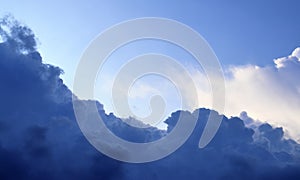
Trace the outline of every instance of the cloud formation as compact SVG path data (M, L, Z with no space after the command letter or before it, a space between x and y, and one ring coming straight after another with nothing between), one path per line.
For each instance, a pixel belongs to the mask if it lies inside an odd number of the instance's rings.
M75 121L71 100L71 92L63 83L59 76L63 72L60 68L50 65L42 63L42 59L36 48L35 37L31 30L25 26L8 17L0 20L0 31L3 41L0 45L0 100L0 163L1 161L0 179L97 179L101 178L106 179L114 177L117 174L109 172L113 169L119 175L120 164L105 157L94 150L87 142L82 135Z
M42 58L36 48L35 37L30 29L10 18L5 18L0 20L0 34L3 40L0 44L0 140L0 179L149 179L242 179L299 179L300 157L300 146L294 140L283 138L283 128L275 128L268 124L256 124L245 112L241 116L244 121L237 117L229 118L222 116L223 120L219 130L210 144L205 149L198 149L198 142L207 120L209 113L218 113L208 109L197 109L192 113L185 111L176 111L165 121L168 126L167 130L163 131L153 127L148 127L141 129L130 126L113 114L105 114L102 105L97 102L98 111L111 131L122 138L135 142L147 142L156 140L170 132L175 125L181 112L185 115L185 120L188 121L199 116L198 124L188 141L172 155L158 161L144 164L131 164L119 162L109 158L96 151L86 140L82 134L75 120L71 98L72 93L64 84L60 77L62 69L42 62ZM93 101L81 101L83 107ZM246 73L246 77L254 71L251 67ZM237 74L233 74L233 78L237 79Z
M299 56L300 48L296 48L290 56L279 58L274 60L275 66L258 67L253 65L239 66L231 67L228 71L231 77L227 79L227 107L225 111L226 115L238 115L240 112L245 110L250 116L256 119L263 120L277 126L283 126L287 134L297 139L300 139L300 122L298 118L300 115L300 82L298 78L300 75L300 63Z

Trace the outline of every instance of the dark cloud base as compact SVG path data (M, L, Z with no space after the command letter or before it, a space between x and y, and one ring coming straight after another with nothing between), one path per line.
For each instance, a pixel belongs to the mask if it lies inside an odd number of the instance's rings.
M168 125L168 133L175 126L180 113L184 113L186 122L199 115L198 124L188 141L173 154L158 161L142 164L135 164L123 163L109 158L96 151L87 141L82 134L75 120L71 98L73 93L65 86L60 78L62 72L60 68L43 63L40 55L36 49L36 43L34 35L30 29L9 17L1 19L0 34L3 40L0 44L0 179L300 179L300 145L290 139L283 139L283 128L274 128L268 124L246 127L243 120L236 117L228 119L224 115L221 126L217 134L209 145L203 149L198 149L198 141L205 125L209 113L218 113L207 109L198 109L192 113L181 111L174 112L171 117L165 121ZM125 139L136 142L146 142L158 139L167 133L152 127L141 129L131 127L112 114L105 114L102 105L98 103L99 112L108 127L116 134ZM83 103L91 103L91 101L83 101Z

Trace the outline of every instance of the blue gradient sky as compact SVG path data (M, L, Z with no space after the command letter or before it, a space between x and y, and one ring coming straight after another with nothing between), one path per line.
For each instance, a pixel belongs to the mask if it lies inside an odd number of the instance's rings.
M26 24L33 30L39 42L39 48L44 62L58 66L64 70L65 74L61 76L67 86L72 89L75 72L82 53L96 36L108 28L118 23L135 18L148 17L160 17L173 19L188 25L202 35L214 50L225 72L230 72L233 78L228 80L225 115L230 116L238 116L240 112L246 111L255 119L263 119L278 126L293 127L299 123L296 118L299 114L299 94L293 89L300 89L299 80L294 80L299 71L289 67L285 71L276 69L273 60L280 57L287 57L294 49L300 45L300 25L298 21L300 1L296 0L281 1L277 0L253 1L187 1L123 1L119 0L107 1L56 1L58 0L41 2L30 0L20 5L20 1L11 0L1 3L0 15L11 14L17 19ZM190 65L191 56L170 44L156 41L149 41L145 42L138 42L119 49L108 60L104 76L98 77L95 87L95 98L101 102L107 112L115 112L111 100L110 91L107 87L111 86L112 76L126 61L140 54L153 52L167 55L179 60L186 65ZM151 108L147 105L156 90L150 90L148 86L138 85L131 92L145 94L143 98L130 100L133 113L142 116L146 116L151 112ZM212 108L210 104L210 95L204 88L208 89L200 76L199 80L201 88L200 95L204 99L200 99L200 107ZM176 102L178 103L167 103L171 106L166 108L166 116L181 107L171 92L165 97L167 102ZM161 94L166 94L173 86L168 83ZM281 114L288 114L291 118L282 120ZM297 129L290 128L295 137ZM158 84L148 80L148 85ZM277 104L282 104L285 108L280 108ZM139 92L146 89L148 93ZM155 87L160 90L162 85ZM276 89L280 92L271 93ZM255 66L262 67L260 71ZM257 101L264 102L258 105ZM160 84L166 84L162 80ZM282 112L277 114L272 112ZM241 67L247 65L250 67Z
M65 74L62 78L65 80L67 85L71 87L74 73L81 54L87 46L90 41L99 33L116 23L129 19L147 16L153 16L169 18L177 20L190 26L199 32L209 43L216 53L223 66L232 65L249 64L254 64L263 66L273 63L272 59L289 54L296 47L300 44L300 23L298 23L299 10L300 2L296 0L276 1L278 0L254 1L172 1L161 1L157 0L151 1L94 1L83 1L75 2L70 0L64 1L46 1L40 2L31 0L20 3L20 1L11 0L9 1L1 2L0 15L10 13L33 29L40 42L40 49L46 62L57 65L64 69Z
M22 1L0 2L0 17L10 12L17 21L9 16L0 20L0 179L176 179L300 179L300 80L300 38L299 9L300 1L280 0L253 1L245 3L238 1L172 1L108 1L104 2L92 1ZM115 112L108 114L106 108L111 98L107 94L111 93L112 76L130 59L143 53L156 52L178 59L190 72L192 79L183 79L180 84L175 86L161 76L155 75L138 78L131 94L120 79L117 83L120 90L114 93L131 97L132 106L141 117L149 112L148 101L158 90L167 101L166 109L170 112L180 109L177 94L183 86L188 89L184 91L187 101L196 99L195 94L190 93L190 84L195 84L203 107L216 110L221 114L219 110L209 106L211 102L210 85L205 74L193 64L189 64L193 57L177 46L155 40L136 41L120 48L108 58L108 62L103 65L104 72L95 85L95 89L102 89L97 96L103 105L96 103L97 110L93 109L95 101L72 100L72 87L74 74L81 55L90 42L101 32L113 25L122 21L146 16L170 18L188 25L203 35L217 54L225 72L225 91L217 89L221 92L226 92L225 116L218 116L216 111L200 108L192 113L185 111L174 112L165 122L153 122L153 126L167 128L166 131L152 127L137 128L129 125L141 126L141 122L134 119L120 119ZM188 134L175 128L182 124L180 119L190 124L197 119L195 128L185 143L169 156L154 162L133 164L115 160L96 150L92 141L108 149L113 154L135 160L130 148L112 140L103 131L94 120L99 114L106 126L114 134L125 140L138 143L146 143L179 133ZM210 116L222 118L218 131L206 148L198 148L206 129L212 134L207 125L211 123ZM150 158L157 151L163 151L171 144L183 138L177 136L168 143L154 146L156 150L135 148L137 157L141 157L144 151ZM174 70L172 65L155 61L150 61L164 70L170 70L168 77L179 79L184 76L183 70ZM119 78L134 69L140 70L144 64L137 64L137 68L127 69ZM62 76L60 69L48 64L53 64L63 69L66 73ZM30 29L40 41L37 50L35 38ZM82 71L84 75L90 72L88 68ZM18 24L19 20L29 27ZM64 86L60 76L69 87Z

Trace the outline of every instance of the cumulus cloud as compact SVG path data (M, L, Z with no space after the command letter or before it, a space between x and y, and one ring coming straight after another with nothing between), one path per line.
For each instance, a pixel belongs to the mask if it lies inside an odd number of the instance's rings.
M165 179L169 178L180 179L197 179L201 178L206 179L278 179L288 177L291 179L299 178L300 173L296 170L299 166L299 146L294 140L287 140L283 138L283 131L279 128L274 128L268 124L259 125L260 136L256 139L253 138L254 130L245 126L242 120L236 117L229 119L222 115L223 120L219 130L213 140L205 149L197 149L197 143L199 139L207 120L208 113L218 113L207 109L198 109L192 113L179 111L174 113L166 121L169 133L176 124L180 113L185 113L186 120L199 116L199 120L195 130L187 142L172 155L159 161L142 165L135 165L125 166L126 171L131 173L125 174L125 178L144 177L146 173L148 179Z
M255 65L247 64L249 65L236 66L232 65L224 69L226 92L226 103L224 111L218 110L228 116L238 116L241 112L246 111L250 117L263 122L268 122L275 126L280 126L284 128L285 136L294 138L300 141L300 122L298 117L300 116L300 83L299 79L300 75L300 48L296 48L290 55L280 58L274 60L274 65L270 65L262 67ZM194 80L196 81L198 94L199 98L199 102L202 107L212 108L212 103L213 95L210 89L209 79L202 72L195 70L193 73ZM210 79L212 82L214 79Z
M280 126L284 128L286 138L287 137L292 137L297 140L300 140L300 122L298 118L300 115L300 82L298 78L300 77L300 48L296 48L291 54L274 60L274 65L262 66L264 67L248 64L249 65L236 66L232 65L224 69L226 89L226 105L224 110L220 109L216 109L220 112L228 116L238 116L242 111L247 111L248 115L256 120L270 123L275 126ZM193 81L189 81L182 84L178 84L175 89L187 89L184 93L190 101L194 100L195 98L188 90L192 85L196 85L198 96L198 103L190 106L186 109L192 111L199 107L213 108L212 105L213 96L210 85L210 82L216 79L208 79L204 72L190 68L193 79ZM158 93L147 89L137 88L133 94L143 94L147 93L147 96L153 95ZM179 98L169 94L168 93L172 87L164 90L160 90L165 98L170 102L170 99L177 99ZM168 115L181 105L179 101L175 103L167 103L174 105L167 108L166 114ZM175 79L180 79L181 73L175 72L170 72ZM141 87L145 86L146 88L147 83L141 84ZM161 87L164 83L160 83L157 87Z
M225 112L228 115L237 115L244 110L247 111L250 116L256 119L264 120L277 126L283 126L287 133L293 137L299 139L300 137L300 122L298 118L300 115L300 92L299 94L300 83L299 79L300 75L300 67L299 54L300 48L296 48L292 54L286 57L280 58L274 60L275 66L260 67L252 65L231 67L228 71L231 78L227 78L227 106Z
M230 118L220 115L215 111L207 109L198 109L191 113L186 111L176 111L165 121L168 126L166 131L160 130L154 127L137 128L130 126L121 119L112 114L106 114L101 104L97 102L98 112L112 132L127 140L135 142L147 142L156 140L170 132L177 123L179 115L183 113L186 121L199 117L197 126L188 141L174 153L167 157L158 161L142 164L131 164L119 162L109 158L96 151L84 138L75 120L71 99L72 93L64 84L60 78L62 72L60 68L42 63L42 58L36 48L35 37L30 29L12 19L1 19L0 24L0 33L3 40L0 44L0 139L0 179L149 179L242 179L280 179L284 178L299 179L300 157L300 147L294 140L283 138L283 128L274 128L269 123L257 124L244 113L240 116L244 121L237 117ZM205 148L199 149L198 144L201 133L206 123L209 113L214 113L223 118L220 128L212 142ZM79 101L84 109L90 103L95 103L95 101ZM245 127L244 122L252 125ZM137 121L133 119L129 121Z
M31 30L9 17L0 20L0 33L4 41L0 45L0 82L1 86L0 91L0 165L0 179L81 179L85 178L92 179L101 178L105 179L114 177L116 175L109 172L115 168L115 172L119 172L120 164L107 158L102 155L97 153L86 141L82 135L75 121L71 101L71 92L63 83L59 76L63 72L60 68L47 64L42 64L42 58L36 48L35 37Z

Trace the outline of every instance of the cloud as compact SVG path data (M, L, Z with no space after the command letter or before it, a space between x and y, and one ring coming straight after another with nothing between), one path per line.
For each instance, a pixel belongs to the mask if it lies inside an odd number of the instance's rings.
M225 109L216 109L221 113L223 113L228 116L238 116L242 111L247 111L248 115L256 120L270 123L275 126L279 126L284 128L286 138L287 137L292 137L300 141L300 122L298 118L300 115L300 82L298 78L300 75L300 48L296 48L290 55L280 58L274 60L274 65L270 65L262 67L255 65L247 64L249 65L236 66L232 65L224 69L226 89L225 95L226 97L226 104ZM197 89L198 99L198 104L195 104L188 106L187 110L192 111L199 107L213 108L212 105L213 96L210 85L210 82L218 80L214 79L208 79L203 71L192 68L189 68L193 81L187 81L183 84L177 84L177 89L185 89L184 93L189 101L195 100L193 93L189 93L190 86L195 85ZM175 105L167 109L167 114L177 109L180 103L167 103ZM181 73L169 71L169 74L176 79L180 79ZM166 100L175 99L174 96L167 93L163 93ZM135 91L136 94L140 94L144 92L150 92L140 88ZM169 92L168 88L165 92ZM162 82L159 86L162 86Z
M227 71L232 77L227 79L227 107L225 111L226 115L236 115L245 110L252 118L263 120L277 126L283 126L287 133L293 137L299 139L300 137L299 130L300 126L300 122L298 118L300 115L300 94L299 92L300 82L298 78L300 75L299 47L289 56L280 58L274 60L275 66L258 67L253 65L241 66L233 66Z
M124 174L127 180L136 177L146 177L150 179L168 179L166 178L182 179L186 178L191 179L197 179L201 178L206 179L263 179L267 178L276 179L286 176L295 179L299 178L299 173L297 169L299 166L299 146L295 141L282 138L283 131L279 128L274 128L268 124L258 125L260 132L260 139L253 139L254 130L245 126L242 120L236 117L228 119L223 115L223 120L219 130L210 144L205 149L197 149L199 139L207 120L208 113L218 113L204 108L196 110L192 113L178 111L172 114L170 118L166 120L169 128L168 133L175 126L180 113L185 113L186 120L193 118L199 113L199 120L194 132L186 143L173 154L159 161L141 165L132 165L124 167L126 171L131 173ZM268 144L263 143L263 140L268 142Z
M0 20L0 33L4 42L0 43L0 108L0 161L1 166L0 175L0 179L81 179L85 178L92 179L103 178L105 179L117 176L109 172L113 167L117 173L120 166L120 164L107 158L100 154L89 145L81 133L74 118L74 114L71 102L71 91L65 86L60 78L62 71L60 68L47 64L42 64L42 58L36 48L35 37L30 29L14 20L11 16ZM97 160L101 157L101 161Z
M285 68L289 66L299 66L298 63L300 60L300 48L296 48L292 53L292 54L287 57L285 57L279 58L274 60L274 64L275 63L277 68L279 69L281 68Z
M246 111L253 119L270 123L275 126L280 126L284 128L285 134L288 138L290 136L300 141L300 122L298 118L300 115L300 83L299 79L300 75L300 59L299 61L300 48L296 48L292 53L286 57L279 58L274 60L274 66L270 65L262 67L254 65L231 66L224 69L226 89L226 105L224 111L218 110L228 116L239 116L240 112ZM209 81L202 72L195 70L193 73L194 80L196 81L199 100L201 107L213 108L211 102L212 102L213 96L211 93ZM214 79L209 80L213 81Z
M127 140L135 142L147 142L156 140L164 136L172 130L178 120L179 115L184 113L186 122L199 116L198 123L192 135L184 145L168 157L155 162L140 164L132 164L124 163L108 158L97 151L86 141L79 128L75 119L71 99L72 93L64 84L60 77L62 69L48 64L44 64L41 56L36 48L35 37L30 29L12 19L1 19L0 24L0 33L3 39L0 45L0 137L0 179L142 179L229 179L278 179L282 178L299 179L300 157L300 147L294 140L283 138L283 128L275 128L268 124L257 124L244 113L240 116L244 121L237 117L229 118L220 115L223 119L220 129L210 144L205 148L199 150L198 145L200 136L206 123L209 113L217 113L216 111L205 109L198 109L191 113L186 111L176 111L165 121L168 126L167 132L153 127L137 128L130 126L121 119L112 114L106 114L101 104L97 101L98 112L112 132ZM95 103L95 101L84 101L78 100L82 108L87 107L89 103ZM240 73L246 77L251 76L252 67L246 74Z

